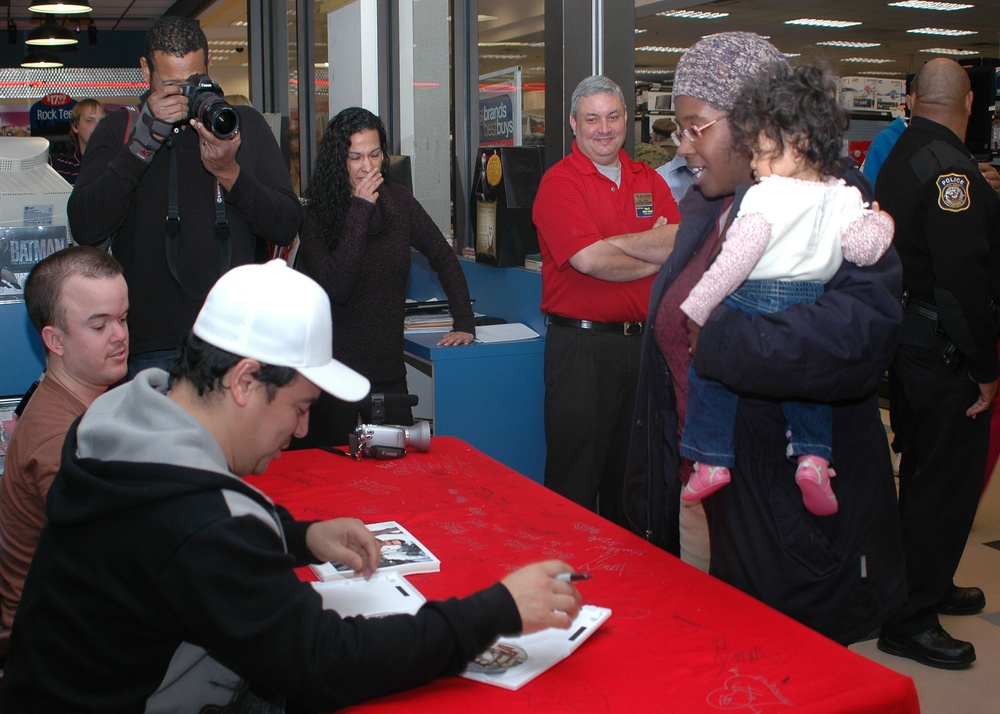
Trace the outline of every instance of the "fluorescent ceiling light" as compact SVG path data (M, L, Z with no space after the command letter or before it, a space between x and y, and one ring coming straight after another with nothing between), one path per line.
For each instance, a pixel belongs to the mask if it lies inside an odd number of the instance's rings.
M801 56L801 54L799 53L782 53L782 55L786 58L793 58Z
M494 15L478 14L478 22L490 21L494 21L498 19L498 17Z
M771 40L771 36L769 35L765 35L757 33L759 37L760 37L765 40ZM712 35L706 34L701 36L701 39L705 39Z
M862 24L860 21L849 21L802 18L786 22L783 24L834 28L842 28L856 26Z
M520 54L518 55L494 54L480 54L478 58L482 59L505 60L511 60L526 59L527 55Z
M965 36L979 33L977 31L957 30L938 28L919 28L907 30L907 33L916 34L938 35L945 36Z
M512 41L508 42L480 42L478 46L481 47L491 47L495 48L508 47L528 47L539 48L544 46L544 42L525 42Z
M905 1L887 3L890 6L904 8L943 11L952 11L966 9L974 7L972 4L967 4L947 2L937 2L922 0L903 0Z
M635 52L645 52L668 53L683 53L689 48L675 47L643 46L635 48Z
M825 41L815 43L819 46L826 46L846 48L872 48L880 46L881 43L862 42L840 41Z
M963 50L948 48L928 48L919 50L919 52L936 54L960 56L968 56L980 54L978 51L968 50Z
M901 72L897 72L882 70L861 70L856 73L862 75L866 75L879 77L888 76L905 76L905 73Z
M896 61L891 59L877 58L849 57L851 58L844 58L839 61L849 63L865 63L878 64L891 63Z
M663 17L672 18L699 19L717 19L729 16L729 13L721 12L712 12L683 10L660 11L656 14Z

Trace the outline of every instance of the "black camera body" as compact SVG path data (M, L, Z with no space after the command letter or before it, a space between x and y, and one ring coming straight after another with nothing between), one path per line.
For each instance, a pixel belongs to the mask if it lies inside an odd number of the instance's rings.
M222 88L206 74L196 74L190 76L185 83L179 84L183 95L188 99L189 113L190 117L197 119L219 139L229 139L239 131L240 125L238 112L225 100Z

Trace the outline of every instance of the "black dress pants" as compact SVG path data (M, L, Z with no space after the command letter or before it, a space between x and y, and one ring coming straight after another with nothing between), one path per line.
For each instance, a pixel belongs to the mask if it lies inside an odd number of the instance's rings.
M909 594L900 612L885 623L882 631L899 636L911 636L939 624L936 607L949 591L973 523L983 485L990 430L989 413L971 419L964 412L979 398L978 386L961 366L956 371L946 366L941 356L940 343L926 347L900 344L890 370L890 407L893 427L898 440L896 445L902 454L899 476L899 506Z
M623 490L642 339L640 335L628 335L550 324L547 331L544 359L546 460L544 483L550 489L618 524L627 527L623 509Z

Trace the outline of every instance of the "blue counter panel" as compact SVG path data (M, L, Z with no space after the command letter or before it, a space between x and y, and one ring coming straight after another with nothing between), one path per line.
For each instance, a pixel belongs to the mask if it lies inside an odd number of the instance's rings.
M44 349L40 337L28 318L24 302L0 303L0 398L21 397L44 370Z
M435 434L459 437L509 467L539 482L543 480L545 456L543 409L544 386L543 375L544 339L492 344L474 344L464 347L436 347L440 334L409 335L405 341L405 352L430 365L433 384L433 421Z

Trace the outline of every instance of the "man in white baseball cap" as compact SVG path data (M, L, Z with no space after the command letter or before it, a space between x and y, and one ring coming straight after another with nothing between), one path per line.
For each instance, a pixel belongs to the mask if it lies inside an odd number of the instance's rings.
M275 261L231 269L214 286L169 373L153 368L99 398L68 432L60 469L48 493L48 525L42 534L15 619L0 705L5 714L44 711L223 711L242 712L327 711L457 673L498 636L571 625L582 603L576 588L555 576L573 571L565 562L549 561L520 568L493 586L465 598L426 604L416 616L341 619L336 612L323 610L320 597L293 569L311 562L340 561L369 577L378 563L379 543L358 519L341 518L320 522L300 522L241 478L264 470L294 436L307 433L309 408L323 389L342 399L356 402L369 392L368 380L331 358L331 314L327 294L309 278Z

